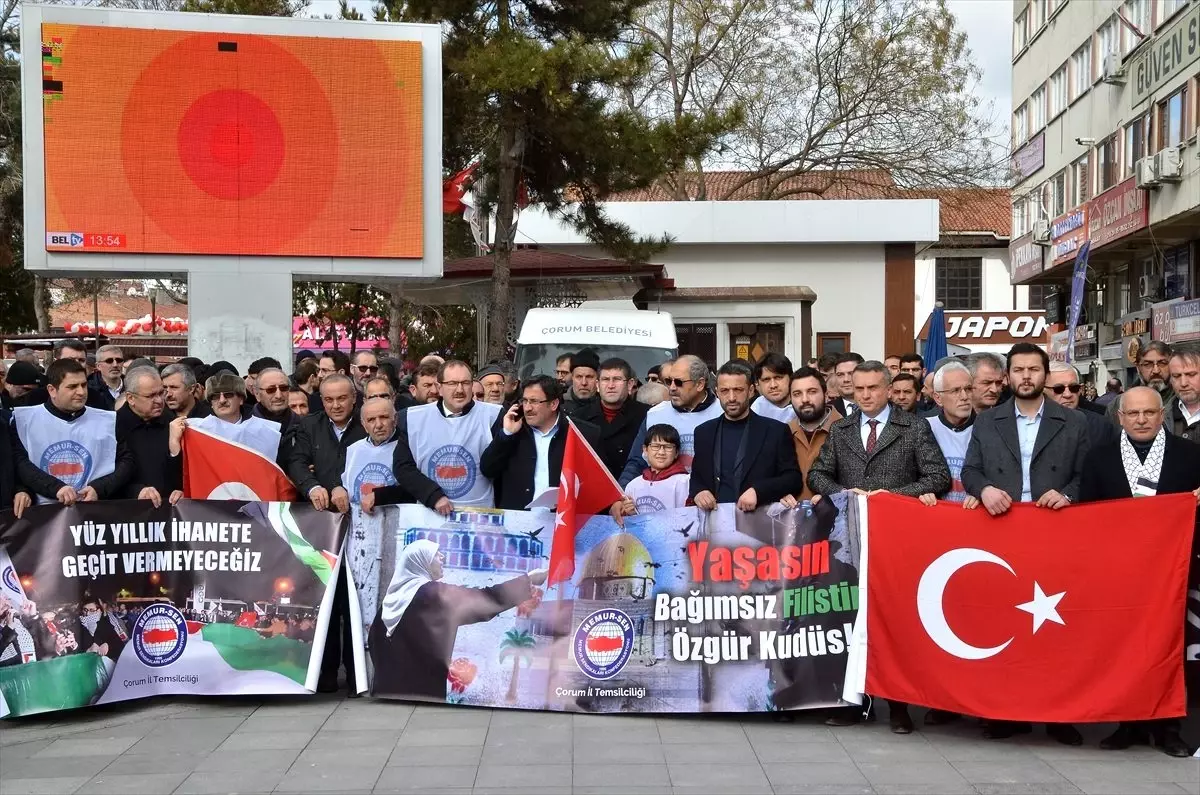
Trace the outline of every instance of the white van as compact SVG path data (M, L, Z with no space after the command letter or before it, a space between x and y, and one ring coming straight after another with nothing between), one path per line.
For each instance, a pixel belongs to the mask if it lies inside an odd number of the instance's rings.
M649 369L677 356L678 344L672 317L668 313L634 310L597 310L550 308L536 308L528 311L521 328L516 351L516 365L519 377L523 380L538 374L554 376L556 360L559 356L586 348L594 350L602 362L609 357L619 357L630 364L636 377L643 381Z

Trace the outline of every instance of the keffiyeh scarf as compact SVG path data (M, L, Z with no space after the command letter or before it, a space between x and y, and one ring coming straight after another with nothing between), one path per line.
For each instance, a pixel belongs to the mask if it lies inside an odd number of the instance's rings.
M1135 493L1137 484L1140 479L1145 479L1153 483L1157 484L1159 480L1164 457L1166 432L1164 428L1160 428L1144 461L1141 460L1130 441L1127 433L1121 433L1120 447L1124 469L1127 477L1131 493Z

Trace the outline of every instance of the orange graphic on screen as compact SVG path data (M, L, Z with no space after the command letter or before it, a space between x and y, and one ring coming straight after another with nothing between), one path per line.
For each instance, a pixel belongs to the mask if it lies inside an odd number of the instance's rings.
M42 46L47 250L145 253L420 258L423 253L421 55L420 42L274 36L42 24Z

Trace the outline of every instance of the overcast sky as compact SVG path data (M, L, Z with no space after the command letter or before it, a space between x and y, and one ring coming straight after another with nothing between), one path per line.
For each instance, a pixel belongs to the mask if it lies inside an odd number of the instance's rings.
M983 100L993 102L993 116L1002 129L1006 130L1011 114L1011 48L1012 0L948 0L948 6L958 19L961 27L966 33L973 58L983 71L983 77L979 90ZM338 15L338 0L311 0L307 14L316 17ZM371 0L351 0L351 6L358 9L370 19Z

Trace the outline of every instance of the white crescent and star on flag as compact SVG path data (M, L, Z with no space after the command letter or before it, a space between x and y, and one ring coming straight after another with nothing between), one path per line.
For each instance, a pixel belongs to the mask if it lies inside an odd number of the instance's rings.
M986 659L997 655L1012 643L1015 638L1011 638L996 646L980 647L969 644L962 640L949 625L944 612L943 599L946 586L955 573L966 566L978 563L986 563L1002 567L1012 574L1017 574L1007 561L987 551L974 548L958 548L944 553L930 564L922 575L917 590L918 615L925 630L931 640L946 652L961 659L974 660ZM1032 617L1032 633L1036 634L1046 622L1066 625L1057 609L1066 591L1047 595L1039 582L1034 582L1033 600L1014 606L1019 610L1029 613Z

